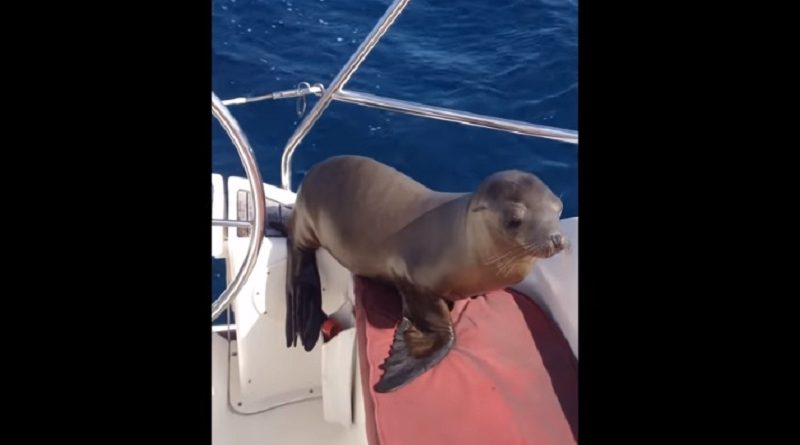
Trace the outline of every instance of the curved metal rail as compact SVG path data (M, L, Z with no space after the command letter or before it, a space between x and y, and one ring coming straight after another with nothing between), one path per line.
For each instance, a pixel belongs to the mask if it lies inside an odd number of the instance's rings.
M285 146L281 161L281 182L284 189L291 190L291 159L297 147L330 103L334 100L409 114L429 118L448 121L524 135L545 138L573 144L578 144L578 132L569 130L532 124L525 122L498 118L439 107L434 107L412 102L386 98L366 93L344 91L343 88L380 39L389 29L410 0L394 0L387 10L359 47L325 90L319 100L295 130Z
M287 190L291 190L291 158L296 148L333 99L335 94L342 89L380 39L388 30L410 0L395 0L348 61L333 80L322 96L308 114L299 125L288 141L283 153L281 161L281 177L282 187Z
M238 294L249 277L255 265L264 236L266 208L266 202L263 181L252 149L238 124L222 101L212 92L212 113L223 127L236 148L246 172L251 191L254 196L254 219L251 224L249 246L243 263L234 279L228 286L219 298L212 303L212 322L226 309Z
M576 131L538 125L520 121L492 117L440 107L436 107L402 100L387 98L367 93L340 90L334 95L334 100L413 115L422 117L459 123L467 125L503 131L523 135L545 138L573 144L578 144L578 135Z

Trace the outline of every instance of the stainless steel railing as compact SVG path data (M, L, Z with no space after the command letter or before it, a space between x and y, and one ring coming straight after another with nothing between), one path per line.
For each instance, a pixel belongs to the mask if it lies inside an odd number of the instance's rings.
M263 181L252 149L247 139L238 124L222 101L212 91L212 113L224 128L236 149L244 166L254 200L254 219L251 223L250 240L244 262L234 279L227 287L220 297L212 303L212 322L226 309L238 294L254 268L263 238L265 224L266 204Z
M300 123L286 144L281 159L281 184L284 189L291 190L291 159L296 149L331 102L335 100L423 117L453 122L529 136L545 138L578 145L578 132L570 130L493 117L401 100L382 97L366 93L347 91L343 88L381 38L393 24L410 0L394 0L387 10L327 88L320 84L301 86L294 90L281 91L254 97L242 97L220 101L212 91L212 112L223 125L238 151L246 170L251 189L254 193L255 209L255 218L253 222L239 221L213 220L211 224L240 227L245 224L251 225L250 242L245 260L236 277L221 296L212 306L212 321L225 310L238 293L254 267L264 234L265 204L263 184L251 149L243 133L225 105L238 105L262 100L298 97L304 99L307 94L320 95L320 99Z

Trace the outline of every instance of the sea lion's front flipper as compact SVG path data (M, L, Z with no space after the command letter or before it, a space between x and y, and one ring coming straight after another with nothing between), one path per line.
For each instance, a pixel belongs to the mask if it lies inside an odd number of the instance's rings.
M435 295L421 294L411 288L404 287L401 291L403 298L403 308L404 316L397 327L389 355L381 367L385 372L374 388L379 393L390 392L404 385L433 367L445 357L454 343L454 333L448 307L444 300Z
M320 279L316 261L316 250L300 250L288 239L287 247L286 308L286 339L287 347L295 347L299 336L305 350L309 351L313 349L320 335L320 328L327 317L322 309L322 300Z

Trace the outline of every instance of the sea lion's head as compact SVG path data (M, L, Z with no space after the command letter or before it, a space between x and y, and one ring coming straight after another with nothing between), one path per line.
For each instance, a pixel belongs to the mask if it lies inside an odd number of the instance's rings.
M473 217L480 215L496 243L501 243L501 250L518 252L525 256L541 258L548 258L562 251L567 246L567 241L560 231L559 221L563 208L563 203L550 189L546 184L533 174L515 170L497 172L484 180L472 198L470 209Z

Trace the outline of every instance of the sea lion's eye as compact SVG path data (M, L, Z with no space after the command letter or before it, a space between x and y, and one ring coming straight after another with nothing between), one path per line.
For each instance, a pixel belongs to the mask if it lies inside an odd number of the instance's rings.
M522 221L521 219L516 217L512 217L512 218L508 220L506 224L508 228L517 228L521 225Z

